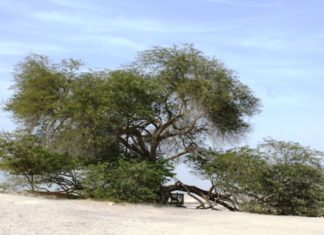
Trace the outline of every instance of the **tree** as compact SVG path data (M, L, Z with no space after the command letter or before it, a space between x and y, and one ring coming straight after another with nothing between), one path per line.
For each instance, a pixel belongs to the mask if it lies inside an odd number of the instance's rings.
M232 205L236 208L243 210L278 214L315 216L319 215L324 201L324 173L320 158L324 153L304 147L297 143L289 142L277 141L270 139L266 139L264 143L259 145L257 149L253 149L245 147L222 152L200 151L200 153L191 156L191 160L195 163L194 167L206 178L210 179L215 189L220 190L224 193L230 195Z
M7 111L12 111L16 119L20 121L29 133L39 136L44 147L50 151L66 153L85 164L115 161L121 153L127 158L155 163L162 162L171 162L192 153L204 145L207 139L220 138L229 139L241 137L250 127L246 119L259 111L259 101L247 86L238 81L233 72L227 69L218 61L205 56L191 45L183 45L178 47L164 48L157 47L140 53L135 62L121 70L97 72L81 72L79 62L72 60L54 64L45 57L36 55L29 57L17 67L16 74L15 94L6 107ZM168 193L173 190L184 190L180 185L165 189Z

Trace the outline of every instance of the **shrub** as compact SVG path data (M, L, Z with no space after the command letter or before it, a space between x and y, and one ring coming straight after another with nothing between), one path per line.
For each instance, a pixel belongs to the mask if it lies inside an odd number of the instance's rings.
M324 197L324 179L323 168L319 156L322 156L322 153L310 149L302 146L297 143L270 140L266 140L265 144L261 145L259 149L260 154L263 154L268 160L269 167L268 176L263 183L264 194L268 195L268 198L266 202L269 206L275 209L276 213L287 215L296 215L317 216L320 212Z
M160 193L161 185L166 181L167 177L172 175L170 166L165 166L161 163L152 163L144 161L140 162L134 162L121 160L115 163L92 165L85 169L84 176L82 183L84 196L101 199L107 199L115 201L136 202L155 202L159 193Z
M226 152L210 152L207 158L197 160L200 162L199 169L204 176L210 179L215 186L220 190L230 195L234 204L242 210L266 213L289 215L319 216L324 204L324 176L320 158L323 154L317 151L302 146L297 143L277 141L268 138L263 145L259 145L257 149L243 148L230 150Z
M61 154L48 151L38 144L38 139L31 135L21 137L20 135L15 136L3 136L0 140L0 168L12 174L26 180L31 190L34 190L44 183L49 185L56 184L63 190L67 192L74 191L78 183L76 179L68 179L73 174L71 173L76 167L76 162L71 159L71 157L66 154Z

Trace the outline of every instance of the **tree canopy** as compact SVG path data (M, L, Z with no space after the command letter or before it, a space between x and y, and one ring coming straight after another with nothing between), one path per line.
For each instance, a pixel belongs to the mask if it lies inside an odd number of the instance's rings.
M249 129L248 118L258 112L259 102L250 89L236 78L233 72L226 68L217 60L208 57L189 44L168 48L157 47L140 53L134 62L122 69L107 71L85 71L78 60L64 60L59 63L51 63L47 57L36 55L28 57L16 67L14 89L15 93L6 106L6 110L11 111L27 132L39 136L46 148L52 151L68 154L85 163L110 161L120 154L130 158L137 158L153 162L176 159L189 153L203 145L207 137L232 138L239 137Z

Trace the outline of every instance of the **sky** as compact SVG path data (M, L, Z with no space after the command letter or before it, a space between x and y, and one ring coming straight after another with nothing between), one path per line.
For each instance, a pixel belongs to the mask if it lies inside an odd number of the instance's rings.
M54 61L66 58L81 59L88 67L96 70L117 68L134 60L136 53L154 46L169 46L185 43L192 43L207 56L216 58L223 62L227 68L234 70L239 80L251 88L262 103L262 112L251 119L252 131L238 144L255 146L265 137L271 137L278 140L293 141L324 151L324 16L324 1L318 0L167 0L160 1L140 0L91 0L0 0L0 98L2 105L14 92L8 88L13 85L13 72L16 64L32 53L47 55ZM2 110L0 114L0 130L8 131L16 128L11 118L11 114Z

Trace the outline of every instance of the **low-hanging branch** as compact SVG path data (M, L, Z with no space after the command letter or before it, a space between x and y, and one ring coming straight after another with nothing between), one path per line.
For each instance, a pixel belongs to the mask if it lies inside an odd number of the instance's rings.
M180 181L177 181L175 184L171 185L163 186L162 188L162 192L163 196L162 197L162 203L166 203L168 199L170 194L174 191L178 191L187 192L191 197L193 193L195 195L196 195L204 199L209 206L208 208L210 208L214 209L214 205L219 204L231 211L238 211L238 209L233 205L229 195L225 195L211 192L213 191L212 189L208 191L194 186L184 184ZM202 208L207 209L204 205L201 200L195 196L192 198L195 198L201 205L196 208Z

